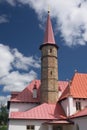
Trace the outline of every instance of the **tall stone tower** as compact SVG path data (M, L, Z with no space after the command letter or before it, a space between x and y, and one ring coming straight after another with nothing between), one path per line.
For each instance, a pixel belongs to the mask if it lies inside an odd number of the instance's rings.
M41 103L45 103L43 102L50 103L56 103L58 99L58 69L57 54L58 47L55 43L54 35L51 22L50 17L49 11L48 13L47 22L46 29L45 33L44 42L40 47L41 53Z

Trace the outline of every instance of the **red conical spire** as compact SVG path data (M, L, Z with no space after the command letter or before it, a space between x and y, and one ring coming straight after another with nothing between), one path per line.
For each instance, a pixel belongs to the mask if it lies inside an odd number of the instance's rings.
M51 44L55 44L54 33L53 32L52 25L49 13L50 13L48 10L48 14L46 27L44 40L44 44L49 44L47 43Z

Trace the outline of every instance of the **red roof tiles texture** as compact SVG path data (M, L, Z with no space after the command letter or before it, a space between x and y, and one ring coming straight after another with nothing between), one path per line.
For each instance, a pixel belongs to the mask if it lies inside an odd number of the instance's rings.
M87 98L87 74L77 73L75 73L74 78L73 76L72 82L70 86L66 87L68 84L66 81L58 81L58 85L61 89L61 90L63 93L59 100L61 100L68 97L70 95L72 95L73 98ZM36 80L34 81L27 87L14 98L11 99L11 101L18 102L36 102L36 103L40 102L40 80ZM33 98L32 93L35 82L37 82L38 97L37 98Z
M11 92L11 99L15 98L20 92Z
M70 86L67 86L67 87L63 93L59 100L61 100L68 97L70 95L74 98L87 98L87 74L79 73L75 73L74 77L73 78Z
M23 112L11 112L9 118L12 119L10 118L15 119L39 119L42 120L40 119L46 120L61 119L65 119L65 117L66 119L65 114L62 108L59 104L49 104L45 103L43 104L42 104L34 108L33 108L30 110Z
M29 102L34 103L32 102L39 103L40 101L40 88L39 90L40 84L40 80L35 80L31 82L23 91L19 93L19 95L15 97L15 98L10 101L12 102ZM33 98L33 90L35 84L37 88L37 98Z
M59 91L63 92L66 88L68 86L68 82L66 81L58 81L58 87Z
M51 22L49 12L48 15L46 27L44 40L44 44L50 43L51 44L55 44L54 34L53 31Z
M38 106L28 111L24 112L11 112L10 117L8 118L17 119L60 119L65 118L65 114L60 105L59 107L59 104L48 104L44 103L44 104ZM87 74L78 73L74 73L76 74L74 75L71 83L69 87L68 83L65 81L66 82L62 81L58 81L58 86L62 87L61 88L62 93L63 92L62 96L60 97L60 101L61 100L68 97L70 95L72 95L73 98L87 98ZM24 90L18 94L19 95L15 97L17 98L11 99L11 101L20 102L40 102L40 80L36 80L34 81L29 85ZM87 115L87 108L85 108L85 109L72 116L73 118ZM35 99L33 98L32 93L34 86L37 82L38 97Z
M71 116L71 118L75 118L87 116L87 107L82 110Z

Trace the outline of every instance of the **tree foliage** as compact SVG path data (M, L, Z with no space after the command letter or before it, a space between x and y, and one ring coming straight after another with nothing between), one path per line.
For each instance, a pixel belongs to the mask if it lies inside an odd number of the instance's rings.
M0 111L0 124L2 124L6 125L7 124L8 116L8 111L6 106L1 106Z

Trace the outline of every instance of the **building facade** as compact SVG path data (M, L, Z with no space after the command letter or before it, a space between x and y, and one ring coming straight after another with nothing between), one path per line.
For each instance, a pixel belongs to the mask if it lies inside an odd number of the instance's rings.
M50 13L48 11L48 14L46 28L44 39L44 41L42 45L40 45L41 55L41 80L35 80L30 83L22 92L12 92L10 101L8 101L9 113L9 117L8 130L59 130L86 130L87 124L86 126L87 118L87 74L75 72L74 76L70 82L64 81L59 81L58 78L58 46L55 41L53 30L50 17Z

